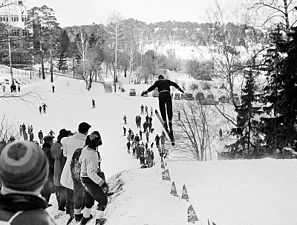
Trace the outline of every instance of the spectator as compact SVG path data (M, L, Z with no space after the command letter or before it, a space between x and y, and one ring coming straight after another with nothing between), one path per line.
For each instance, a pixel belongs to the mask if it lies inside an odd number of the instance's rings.
M222 129L220 127L219 132L220 141L222 138Z
M44 114L46 113L46 108L48 107L44 102L42 106Z
M54 168L54 160L51 154L51 145L52 147L54 137L48 135L43 138L44 142L42 146L42 149L47 157L49 164L49 170L47 182L45 184L41 192L41 196L43 196L48 204L52 192L53 193L55 190L55 188L53 180Z
M55 223L46 210L47 204L43 199L39 197L40 191L45 183L48 175L48 163L45 155L36 143L24 141L19 141L8 144L4 149L0 157L0 177L2 181L2 185L0 197L0 223L16 225L14 224L30 225L34 224L51 225L55 225Z
M131 143L129 140L127 143L127 151L130 155L130 151Z
M41 145L42 143L43 145L43 133L41 129L38 133L38 137Z
M56 196L58 204L58 210L63 211L65 210L66 202L66 189L61 185L60 180L61 175L64 164L66 159L63 155L62 145L61 143L61 139L68 136L68 133L66 129L61 129L57 138L57 140L51 147L51 155L54 160L54 170L53 181L55 186Z
M51 129L49 133L50 136L54 136L55 134L53 130Z
M101 145L102 143L100 135L98 131L93 131L87 138L86 142L87 146L82 149L81 155L79 159L81 166L81 171L80 173L81 181L86 191L84 195L84 199L85 207L83 211L83 217L81 221L81 225L86 224L93 217L91 214L91 209L94 204L95 200L98 202L96 214L96 224L100 224L103 220L104 211L107 205L108 200L107 197L107 193L109 189L107 184L105 180L97 174L97 171L100 170L99 163L99 157L97 153L97 147Z
M67 193L66 200L66 213L71 215L71 217L75 216L73 211L74 207L73 196L73 179L72 181L70 166L73 154L76 149L81 148L85 146L85 141L90 127L92 126L85 122L83 122L79 124L78 129L78 133L75 133L73 136L65 137L61 139L61 143L63 147L63 154L65 158L66 156L66 161L63 169L62 172L60 181L61 185L67 188L66 193ZM75 209L75 214L77 215L81 214L81 209Z

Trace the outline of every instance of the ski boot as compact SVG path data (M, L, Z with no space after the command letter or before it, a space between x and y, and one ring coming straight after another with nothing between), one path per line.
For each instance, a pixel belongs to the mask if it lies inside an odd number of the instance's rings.
M81 221L80 225L84 225L88 223L90 219L91 220L93 217L93 215L89 215L91 216L87 218L83 217L81 220Z

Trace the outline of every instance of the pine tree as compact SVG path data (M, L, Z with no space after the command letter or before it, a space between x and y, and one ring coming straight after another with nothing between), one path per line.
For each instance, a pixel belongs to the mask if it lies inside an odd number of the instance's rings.
M62 71L63 74L68 68L67 59L64 53L60 53L59 59L57 65L59 71Z
M59 58L57 65L58 69L63 72L68 69L67 60L67 54L68 56L70 42L69 39L67 32L64 29L61 33L59 40L58 52Z
M257 100L255 92L255 76L259 73L255 70L253 70L254 63L254 56L252 60L253 64L247 71L244 71L244 75L246 80L244 88L242 89L241 104L236 108L237 116L237 126L231 130L231 133L237 137L237 140L229 146L226 146L230 151L232 158L239 154L241 158L246 158L259 157L260 153L259 149L257 149L258 135L257 127L259 122L255 118L256 114L260 114L260 108L257 104Z
M297 103L296 99L297 83L297 70L296 66L297 50L297 39L296 28L292 28L291 33L286 34L279 25L276 30L270 34L274 45L270 52L267 59L268 65L267 80L267 84L264 89L266 106L264 109L266 113L266 116L261 118L261 131L264 133L265 137L266 146L269 152L273 152L277 148L281 148L293 143L297 136L296 130L294 127L296 123Z

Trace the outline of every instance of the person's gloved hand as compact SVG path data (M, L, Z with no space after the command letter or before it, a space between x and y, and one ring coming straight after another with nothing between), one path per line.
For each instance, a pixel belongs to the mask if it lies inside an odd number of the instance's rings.
M102 187L103 192L107 194L109 191L109 187L107 183L106 184L106 181Z
M143 91L141 94L142 97L148 93L147 91Z
M108 193L109 189L109 187L107 183L103 180L99 183L99 185L102 189L104 193Z
M180 87L179 90L179 91L183 93L184 93L184 89L183 91Z

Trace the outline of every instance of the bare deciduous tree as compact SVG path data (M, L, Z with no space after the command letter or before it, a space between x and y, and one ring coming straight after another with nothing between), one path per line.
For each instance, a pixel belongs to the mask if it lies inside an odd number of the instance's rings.
M15 137L17 136L16 133L17 135L16 127L14 127L11 123L7 122L9 121L7 120L5 115L4 114L0 122L0 141L4 140L7 141L11 136Z
M174 123L176 124L178 132L180 135L180 139L187 147L187 151L189 151L196 160L203 161L207 160L207 150L209 150L209 154L211 159L211 150L210 146L212 139L211 137L212 129L209 124L210 117L208 116L209 111L209 107L201 105L198 101L189 101L179 104L178 106L181 116L180 120L175 117Z
M96 76L97 76L101 69L101 64L103 60L103 40L101 36L96 34L97 30L96 31L96 27L93 27L92 32L89 34L81 29L80 28L77 37L76 42L79 55L81 61L79 69L80 78L81 78L85 81L87 90L90 90L93 81Z
M261 27L262 26L269 25L280 24L284 26L286 31L288 32L291 27L296 23L296 11L297 1L295 0L255 0L250 8L251 10L255 10L256 14L261 15L262 21Z
M117 70L118 66L118 51L122 48L124 40L123 32L122 27L122 20L123 20L120 14L116 12L113 12L109 17L107 22L108 24L107 28L107 32L109 36L111 42L110 45L111 49L113 49L114 53L114 67L113 65L114 71L114 89L116 93L116 84L118 80Z

